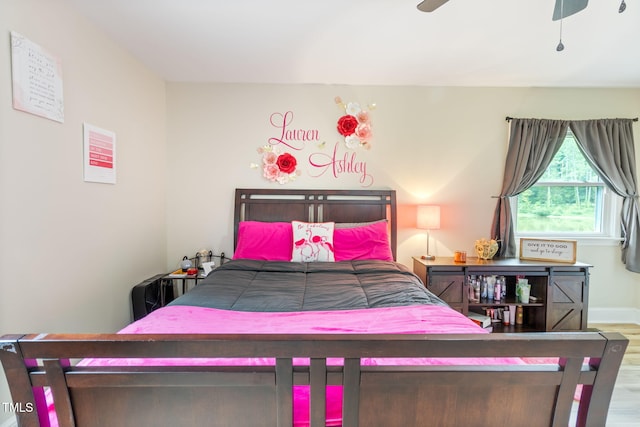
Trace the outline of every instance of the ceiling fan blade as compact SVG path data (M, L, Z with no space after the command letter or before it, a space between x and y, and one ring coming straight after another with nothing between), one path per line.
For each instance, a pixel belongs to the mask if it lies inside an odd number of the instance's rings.
M588 0L556 0L555 5L553 16L553 21L565 18L578 12L586 8L588 4Z
M427 12L432 12L447 2L449 0L423 0L422 2L417 5L417 7L420 11Z

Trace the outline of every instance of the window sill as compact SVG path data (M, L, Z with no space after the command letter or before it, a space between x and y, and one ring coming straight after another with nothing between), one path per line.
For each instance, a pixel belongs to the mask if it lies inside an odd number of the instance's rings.
M560 237L555 235L554 236L546 235L525 235L520 236L515 236L518 247L520 238L535 238L553 240L576 240L579 246L619 246L622 241L621 238L592 236L591 237L575 236L564 236Z

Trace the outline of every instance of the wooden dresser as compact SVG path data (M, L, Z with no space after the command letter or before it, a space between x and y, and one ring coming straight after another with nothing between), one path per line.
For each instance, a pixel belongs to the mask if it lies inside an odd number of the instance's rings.
M521 331L571 331L586 330L587 326L589 278L590 265L578 262L571 264L520 260L515 258L505 259L484 260L469 257L465 263L454 262L452 257L437 257L433 260L425 260L418 257L413 257L413 270L421 279L428 289L445 301L453 308L466 315L470 311L483 314L489 308L503 308L512 305L521 305L524 312L524 324L505 326L498 324L494 331L516 332ZM469 282L479 276L504 276L506 287L506 297L499 301L483 299L478 302L469 299ZM537 301L525 304L516 302L516 284L518 276L526 278L531 286L531 295L536 297Z

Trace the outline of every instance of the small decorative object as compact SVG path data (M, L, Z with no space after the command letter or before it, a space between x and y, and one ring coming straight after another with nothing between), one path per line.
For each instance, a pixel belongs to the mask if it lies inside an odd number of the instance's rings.
M185 256L181 262L181 268L183 272L187 272L188 269L192 268L192 264L190 260Z
M211 260L212 259L208 258L210 252L212 252L205 249L201 249L201 250L197 252L195 257L196 263L196 267L198 268L202 268L203 263Z
M372 136L371 123L369 111L361 107L359 103L355 102L344 103L340 97L336 97L335 101L338 106L344 110L345 114L340 117L337 122L337 130L339 134L343 136L346 147L350 149L361 147L367 150L371 148L371 140ZM374 110L375 104L372 104L367 107Z
M475 241L475 249L477 254L479 258L485 260L489 260L493 258L497 252L499 248L498 241L493 239L490 240L483 238Z
M454 254L454 262L459 263L466 263L466 251L455 251Z

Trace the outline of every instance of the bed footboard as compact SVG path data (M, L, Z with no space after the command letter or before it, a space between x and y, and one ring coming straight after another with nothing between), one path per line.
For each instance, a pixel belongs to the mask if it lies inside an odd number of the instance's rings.
M291 427L294 421L294 386L308 386L310 397L309 426L326 426L327 385L336 385L342 388L342 423L344 427L367 426L460 426L487 425L568 426L577 386L582 385L576 426L604 426L615 381L628 340L618 333L578 332L574 333L548 333L444 335L139 335L8 335L0 338L0 358L7 377L14 406L28 409L16 412L20 426L47 426L51 409L44 404L49 390L60 426L207 426ZM250 362L233 366L176 364L176 359L189 360L200 358L257 358L274 358L272 366L252 366ZM517 364L478 365L465 358L560 358L556 364ZM371 358L445 358L444 364L370 366L364 361ZM85 358L114 359L106 366L71 364L66 361ZM145 358L144 366L131 365L132 358ZM326 361L343 357L345 362L334 366ZM158 359L155 366L149 366L149 359ZM299 357L310 358L300 365Z

